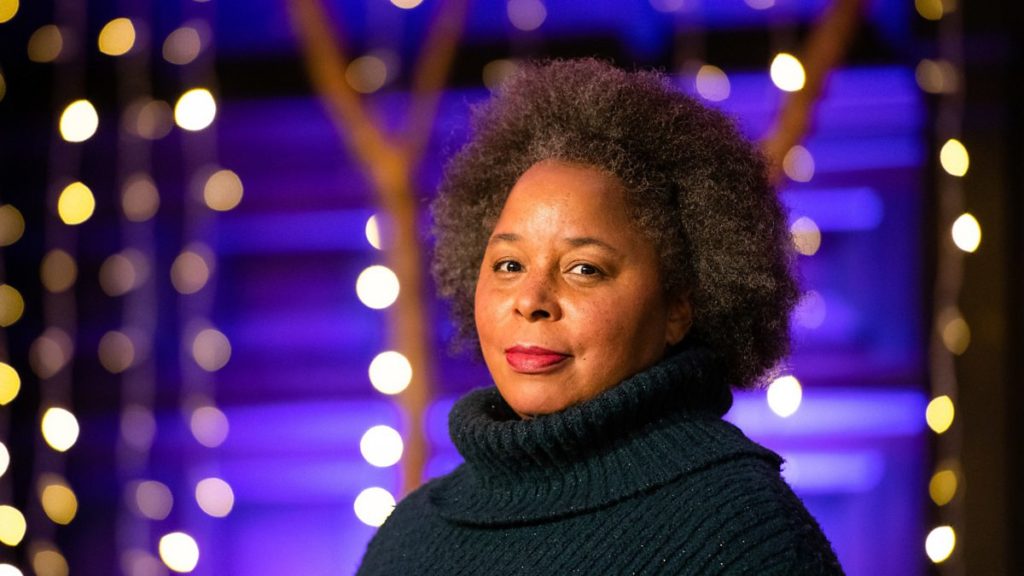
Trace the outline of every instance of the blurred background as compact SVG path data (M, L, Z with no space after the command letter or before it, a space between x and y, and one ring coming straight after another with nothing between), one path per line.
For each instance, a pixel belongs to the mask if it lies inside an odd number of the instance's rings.
M525 58L596 56L629 68L663 69L681 90L729 113L775 162L806 293L794 316L795 349L784 376L759 391L740 394L727 418L787 459L784 474L820 522L850 575L1024 574L1024 403L1020 341L1023 328L1021 56L1008 3L911 0L0 0L0 575L352 574L368 541L397 498L460 462L447 436L447 410L461 393L489 382L484 366L447 352L454 331L426 273L430 245L426 210L446 157L467 138L469 110Z

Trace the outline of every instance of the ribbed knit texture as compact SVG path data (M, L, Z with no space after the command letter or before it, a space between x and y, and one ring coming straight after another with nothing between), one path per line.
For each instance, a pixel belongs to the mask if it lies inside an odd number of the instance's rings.
M779 475L780 457L753 442L720 417L731 405L731 395L720 385L722 374L712 353L698 349L681 352L592 399L557 414L520 421L493 387L472 392L457 402L450 415L450 434L466 462L448 475L426 484L403 500L369 544L359 575L553 574L843 574L831 547L814 520Z

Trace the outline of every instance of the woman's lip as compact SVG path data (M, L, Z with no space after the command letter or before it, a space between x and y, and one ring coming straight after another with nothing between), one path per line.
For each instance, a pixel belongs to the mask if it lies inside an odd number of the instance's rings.
M535 346L520 346L516 345L505 350L506 361L514 371L526 374L533 374L542 373L553 369L570 357L570 355Z

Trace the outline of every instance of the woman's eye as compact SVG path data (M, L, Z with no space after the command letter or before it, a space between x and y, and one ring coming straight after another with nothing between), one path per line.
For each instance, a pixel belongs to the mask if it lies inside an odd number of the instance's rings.
M494 267L494 271L499 272L518 272L522 270L522 266L519 262L512 260L505 260L497 263Z
M600 275L601 271L597 267L590 264L584 263L580 263L571 267L570 270L571 273L577 274L585 276L589 276Z

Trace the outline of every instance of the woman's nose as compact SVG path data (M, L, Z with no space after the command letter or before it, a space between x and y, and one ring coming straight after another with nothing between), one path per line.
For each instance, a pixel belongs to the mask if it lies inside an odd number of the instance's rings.
M543 320L557 320L561 318L561 309L558 302L556 280L545 274L526 274L521 281L516 294L516 312L525 319L531 322Z

